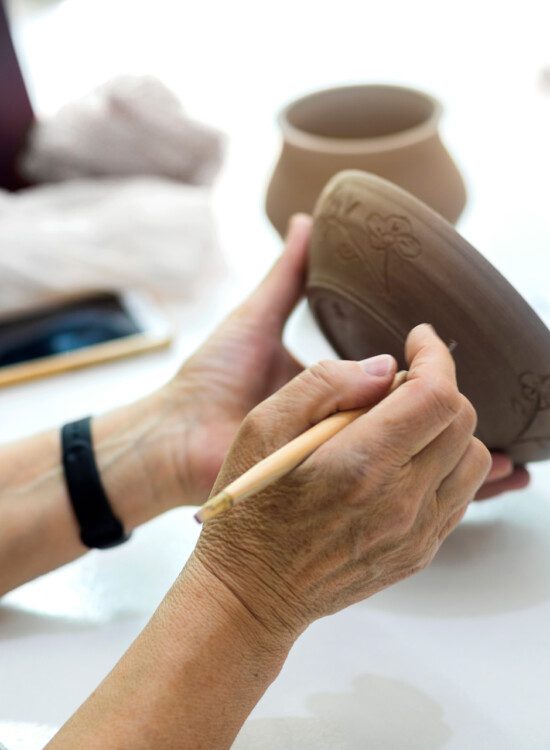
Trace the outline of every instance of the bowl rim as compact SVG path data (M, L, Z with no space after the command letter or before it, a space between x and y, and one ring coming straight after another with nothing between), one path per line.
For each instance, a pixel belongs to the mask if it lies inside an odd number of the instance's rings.
M383 198L390 214L396 209L419 222L444 245L453 250L451 266L462 258L462 276L482 279L475 285L476 293L475 301L482 299L482 313L490 308L489 322L497 331L489 339L486 325L481 332L486 351L497 351L506 368L517 377L520 388L522 376L529 374L545 378L550 364L550 328L534 308L499 269L467 240L444 218L420 200L398 186L374 174L359 170L343 170L329 180L318 200L313 218L318 221L320 210L329 192L348 182L354 182L373 195ZM346 284L335 287L329 275L310 262L306 284L306 296L318 324L331 345L339 355L354 358L353 354L343 350L334 334L316 314L316 298L326 293L342 295L372 316L371 306L358 299L356 292ZM493 441L491 448L508 450L520 462L550 460L550 450L543 446L548 440L547 436L526 435L531 442L538 444L538 448L522 446L527 441L522 435L529 426L517 434L505 439L503 443ZM463 294L452 293L450 303L462 305ZM468 291L470 302L465 312L476 320L471 302L475 297ZM374 317L382 318L387 315L382 305ZM406 325L402 337L403 341L410 327ZM383 325L390 329L391 316ZM518 366L518 352L524 368ZM519 332L517 341L513 335ZM543 405L539 410L547 410Z
M455 226L424 202L405 189L396 184L373 173L358 169L345 169L334 175L326 184L318 198L313 214L314 220L317 216L318 209L328 192L342 182L357 180L364 187L392 202L394 206L411 214L441 237L442 241L450 244L462 253L466 253L471 259L475 258L493 277L493 284L497 281L506 288L506 294L524 309L525 313L550 337L550 328L538 313L505 275L457 230Z
M287 103L279 113L277 120L286 144L305 150L334 154L376 153L407 147L423 141L436 133L443 111L442 103L430 94L414 87L381 83L357 83L313 90ZM351 138L344 138L318 135L301 129L290 122L289 116L294 108L311 99L322 97L330 98L343 91L355 91L359 92L381 90L411 94L431 105L431 111L427 118L418 124L393 133L373 137Z

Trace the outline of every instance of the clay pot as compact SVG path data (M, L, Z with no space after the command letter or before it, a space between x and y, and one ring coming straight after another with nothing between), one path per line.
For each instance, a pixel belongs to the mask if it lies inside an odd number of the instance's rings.
M309 95L290 104L279 117L284 143L267 192L266 211L271 223L281 235L285 234L289 217L297 211L311 213L321 190L332 176L344 169L360 169L377 174L401 186L415 195L454 224L465 206L466 195L461 176L439 137L438 128L442 110L441 105L427 94L407 88L383 85L359 85L330 89Z
M383 352L391 353L404 368L403 347L408 330L422 322L431 323L453 351L460 390L473 402L478 414L478 437L491 449L506 451L519 463L550 458L550 332L528 304L489 262L466 242L447 221L413 196L377 176L349 170L334 177L325 188L315 208L307 292L309 303L321 330L341 357L356 360Z

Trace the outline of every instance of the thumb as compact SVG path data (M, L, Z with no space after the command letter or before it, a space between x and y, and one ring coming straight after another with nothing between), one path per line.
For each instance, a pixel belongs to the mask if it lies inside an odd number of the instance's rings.
M312 224L312 218L306 214L295 214L290 220L284 250L280 257L260 284L243 304L242 308L246 310L246 315L251 315L256 322L263 326L272 326L279 330L283 328L288 317L299 300L303 292L307 262L307 254Z
M322 361L302 372L282 388L254 409L248 416L243 424L244 431L253 431L256 444L260 443L264 456L277 449L325 418L338 411L366 407L378 403L389 390L397 369L397 362L392 356L384 354L361 361Z

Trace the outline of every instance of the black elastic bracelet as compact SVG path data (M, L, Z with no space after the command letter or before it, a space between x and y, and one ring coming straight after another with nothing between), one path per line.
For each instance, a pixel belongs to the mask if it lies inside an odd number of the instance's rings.
M95 460L91 431L91 416L63 426L61 432L62 454L65 482L73 509L80 527L80 539L86 547L104 549L116 546L126 541L130 535L125 533L122 523L114 514L102 484Z

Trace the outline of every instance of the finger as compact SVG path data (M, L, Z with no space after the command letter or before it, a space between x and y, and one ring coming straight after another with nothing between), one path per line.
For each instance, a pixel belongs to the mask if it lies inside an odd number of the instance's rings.
M466 513L469 506L469 500L465 504L454 513L452 515L446 522L443 526L439 533L439 539L440 543L451 533L460 522L463 518Z
M305 214L295 214L290 221L284 251L264 279L243 304L239 310L253 317L256 322L265 327L272 327L281 331L290 314L302 295L305 281L305 275L307 263L307 254L312 224L312 218Z
M323 361L304 371L249 413L241 428L241 437L251 438L254 443L260 441L264 453L274 450L333 413L348 409L363 408L375 403L387 393L396 371L397 363L391 355L380 355L361 362L349 361Z
M491 465L491 456L486 447L476 438L471 438L469 446L461 460L449 475L442 483L437 493L439 505L443 515L449 517L466 503L472 500L489 473Z
M505 454L492 452L491 457L492 455L492 466L486 480L486 483L494 482L505 478L511 475L514 471L514 467L512 459Z
M511 491L515 491L523 489L529 485L530 481L530 476L527 470L523 467L516 467L511 475L502 479L486 483L476 492L475 500L484 500Z
M422 325L415 328L409 335L406 346L407 358L410 363L410 375L405 383L365 415L356 420L346 431L346 438L371 449L370 442L375 435L378 444L403 464L422 450L447 428L456 416L462 405L462 398L456 386L454 362L445 345L430 325Z
M462 406L458 414L448 427L434 440L412 459L417 468L418 476L427 478L437 487L455 468L467 451L476 428L477 418L475 410L471 404L464 396L460 396Z
M405 345L405 354L409 367L408 381L412 382L418 378L433 380L446 379L456 387L456 372L454 360L447 345L439 337L433 327L428 324L422 324L412 329L407 338Z

